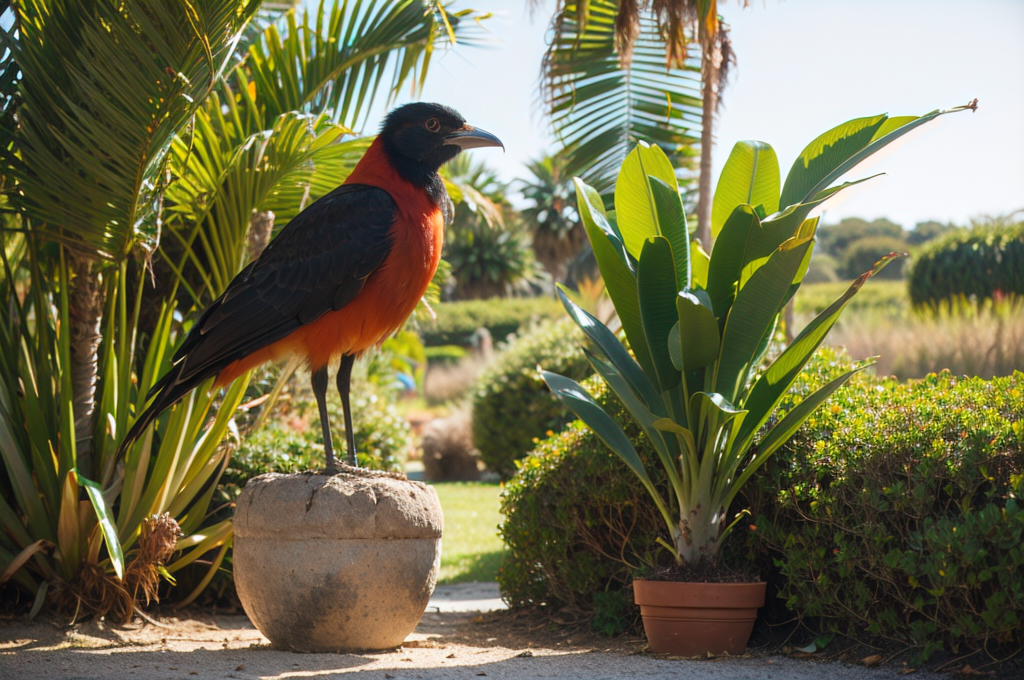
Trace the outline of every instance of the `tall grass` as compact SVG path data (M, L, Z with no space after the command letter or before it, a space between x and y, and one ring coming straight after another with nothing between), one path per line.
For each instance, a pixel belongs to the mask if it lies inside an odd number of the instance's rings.
M912 311L904 282L870 282L830 334L827 343L845 347L852 357L879 356L875 369L879 375L891 375L902 380L917 378L946 369L957 375L976 376L987 379L1011 374L1016 370L1024 371L1024 304L1007 302L979 306L965 302L944 307L936 311ZM806 285L795 298L798 328L835 298L846 284L827 284Z

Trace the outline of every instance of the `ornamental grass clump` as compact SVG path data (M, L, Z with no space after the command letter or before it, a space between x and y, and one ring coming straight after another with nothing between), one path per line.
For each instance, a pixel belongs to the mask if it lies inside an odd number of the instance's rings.
M855 280L843 295L817 315L771 363L764 360L783 309L797 291L810 264L818 221L810 212L854 182L831 186L858 163L909 131L949 111L935 111L920 117L876 116L851 120L821 135L803 150L782 184L773 148L761 142L740 142L734 148L720 178L714 202L712 232L716 239L709 257L697 244L691 247L675 171L661 148L641 142L624 161L615 190L615 217L606 213L598 192L576 179L578 207L610 296L618 314L629 349L608 328L561 293L563 305L588 338L587 358L632 416L654 448L668 480L668 494L658 489L631 441L612 417L575 381L547 371L542 375L553 392L628 465L650 494L669 533L657 541L672 553L678 565L703 569L716 566L721 545L742 515L729 519L729 505L753 474L835 390L868 364L845 371L776 419L775 411L848 302L868 280L899 255L892 252Z

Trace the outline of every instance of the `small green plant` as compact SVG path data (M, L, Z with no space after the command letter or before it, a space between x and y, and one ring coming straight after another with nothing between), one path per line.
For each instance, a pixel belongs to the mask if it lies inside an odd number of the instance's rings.
M774 150L760 142L738 142L723 170L716 193L712 228L717 237L710 258L690 247L675 171L661 149L641 142L624 161L615 190L616 220L609 220L598 192L576 179L579 210L608 290L633 355L608 328L562 295L563 304L591 342L586 356L649 438L670 483L667 495L656 487L631 441L616 422L575 380L550 372L542 373L550 388L627 464L648 490L668 530L669 540L658 538L680 565L716 564L720 547L741 516L730 521L726 511L750 477L838 387L864 366L846 372L809 395L780 418L772 419L776 408L850 300L869 279L898 255L891 254L857 279L844 294L811 321L786 349L763 369L762 364L783 308L798 290L810 261L818 219L808 217L812 210L850 184L829 188L849 169L904 134L946 112L936 111L920 117L877 116L852 120L822 134L803 150L781 187Z

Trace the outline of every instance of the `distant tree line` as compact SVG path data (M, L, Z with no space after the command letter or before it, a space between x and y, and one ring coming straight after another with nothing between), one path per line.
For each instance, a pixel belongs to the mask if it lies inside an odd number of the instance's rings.
M870 269L877 260L891 252L912 252L918 247L944 234L959 229L956 225L934 221L919 222L910 230L886 218L878 218L870 221L857 217L850 217L833 224L822 225L818 231L818 242L808 276L808 282L826 282L852 278ZM892 264L880 273L880 277L892 279L903 279L906 259Z

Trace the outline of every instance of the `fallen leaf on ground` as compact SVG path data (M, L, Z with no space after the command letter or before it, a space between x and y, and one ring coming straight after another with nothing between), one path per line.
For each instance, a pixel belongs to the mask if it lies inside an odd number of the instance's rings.
M865 657L860 660L861 664L869 667L877 665L881 662L883 656L875 654Z
M995 672L992 671L986 672L975 669L967 663L963 668L956 672L961 675L976 676L984 676L991 675Z

